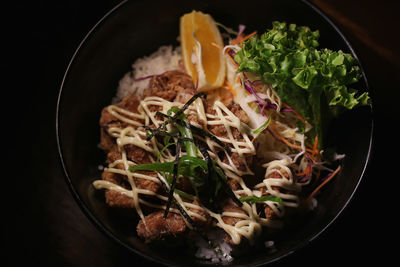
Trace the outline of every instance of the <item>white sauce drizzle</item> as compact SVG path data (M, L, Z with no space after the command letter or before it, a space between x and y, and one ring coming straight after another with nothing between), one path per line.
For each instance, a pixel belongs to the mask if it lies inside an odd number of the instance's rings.
M122 129L115 127L109 127L108 132L112 137L116 138L116 142L123 158L111 163L103 171L125 175L131 187L130 191L109 181L99 180L93 182L94 188L112 190L122 194L132 199L132 204L145 224L141 205L159 209L166 209L165 204L155 204L143 199L140 195L153 196L166 203L168 198L163 195L148 190L137 188L134 178L146 179L160 183L158 178L148 175L129 171L129 166L137 163L128 160L124 145L131 144L137 146L147 151L152 162L158 157L161 162L172 162L175 158L166 150L160 155L161 144L157 144L154 137L150 141L146 141L146 133L142 126L154 124L157 128L164 122L155 117L156 110L166 113L172 106L183 107L182 103L168 101L160 97L150 96L140 102L137 113L130 112L114 105L110 105L107 109L117 119L130 125ZM204 137L209 149L209 154L223 170L226 176L237 181L241 188L233 192L238 198L243 195L260 196L263 188L271 195L280 197L283 201L282 207L276 202L265 200L265 204L271 207L278 217L282 217L284 213L284 206L297 207L300 201L295 193L301 191L301 186L294 181L290 167L293 162L289 156L274 160L262 166L266 168L265 179L252 189L248 188L242 177L244 175L255 175L245 162L245 170L239 170L233 163L231 156L225 151L229 164L224 163L218 158L217 153L222 148L208 137ZM231 212L215 213L201 205L183 201L178 194L174 193L175 198L190 216L206 221L207 218L194 210L204 212L216 220L216 225L229 234L234 244L240 244L242 236L252 242L261 231L262 226L278 227L282 225L281 221L262 218L257 213L256 204L243 203L242 210L246 213ZM194 114L205 124L210 126L223 125L227 133L227 138L217 137L222 141L231 146L231 150L242 158L256 154L254 143L253 129L243 123L221 102L216 100L213 107L216 115L205 113L202 101L198 99L185 111L185 115ZM304 138L295 135L286 128L281 134L287 137L293 138L304 145ZM240 220L234 225L225 224L222 216L239 218ZM232 128L238 129L244 140L236 140L233 135ZM270 178L270 174L277 171L283 178ZM279 187L292 193L284 193L273 189L272 187ZM158 177L168 186L164 178L159 173ZM177 209L171 208L171 212L180 213ZM121 163L125 169L117 168ZM187 226L191 228L190 224L186 222Z

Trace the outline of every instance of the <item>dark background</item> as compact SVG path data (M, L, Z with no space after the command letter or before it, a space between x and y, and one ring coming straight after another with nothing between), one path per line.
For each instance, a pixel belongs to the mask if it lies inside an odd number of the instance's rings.
M148 262L126 251L100 233L83 214L74 200L65 182L57 154L55 131L55 116L57 96L64 72L75 50L85 35L106 12L120 2L115 0L103 1L57 1L20 1L2 8L2 58L1 63L3 104L1 124L5 145L2 175L2 243L6 249L3 253L9 266L19 266L23 263L38 266L142 266ZM389 249L398 247L393 224L398 208L391 207L391 198L389 192L398 178L395 160L390 151L397 151L397 133L400 65L399 18L400 4L396 1L383 0L379 1L315 0L313 2L331 17L348 38L355 49L367 74L374 106L374 145L370 162L365 175L353 199L338 219L320 236L309 245L272 266L306 265L311 266L336 266L365 263L387 265L393 254Z

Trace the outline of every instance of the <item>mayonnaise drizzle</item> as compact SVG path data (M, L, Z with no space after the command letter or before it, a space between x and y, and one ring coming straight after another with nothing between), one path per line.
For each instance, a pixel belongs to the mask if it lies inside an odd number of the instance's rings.
M107 132L115 138L122 158L111 163L103 171L124 175L132 188L129 190L108 181L98 180L93 182L94 188L112 190L122 194L132 199L132 205L136 210L141 219L145 222L141 206L142 205L158 209L165 209L166 204L154 204L140 196L152 196L166 203L168 198L164 195L159 194L149 190L141 189L136 186L134 178L147 179L158 183L162 182L169 187L162 175L158 174L158 178L146 174L129 171L129 167L137 163L128 160L124 147L129 144L137 146L147 151L151 161L155 162L157 158L162 162L170 162L174 160L174 156L167 150L160 154L162 145L157 143L153 137L150 141L146 141L146 133L142 126L154 125L158 128L163 122L156 114L157 110L166 113L172 106L183 107L182 103L168 101L160 97L152 96L141 100L136 114L114 105L107 106L108 112L119 120L129 125L123 129L116 127L110 127ZM271 187L277 187L285 189L289 192L299 192L301 188L293 179L290 166L293 162L286 158L275 160L263 165L266 169L265 179L252 189L248 188L242 177L246 175L255 175L245 162L245 170L239 170L234 164L230 155L225 151L229 164L222 162L216 154L222 149L218 144L207 137L202 137L208 145L211 158L217 162L228 178L237 180L241 188L233 192L238 198L243 195L260 196L263 186L270 195L279 196L284 201L281 208L277 202L268 201L264 204L270 206L279 217L283 217L284 211L283 206L298 207L298 197L292 193L284 193L276 191ZM229 234L234 244L239 244L243 236L251 242L260 233L262 226L275 227L281 227L281 221L259 217L255 204L243 203L242 209L245 213L231 212L215 213L202 205L183 201L178 194L174 193L174 197L189 215L203 221L207 220L203 213L207 214L216 220L216 225ZM217 137L229 145L233 153L237 153L241 158L257 154L254 145L254 136L250 133L254 130L243 123L219 100L215 101L213 107L215 114L206 113L201 99L196 99L185 112L187 116L191 114L196 116L201 121L205 129L209 126L221 125L225 127L228 137ZM222 216L239 218L240 220L234 225L225 224ZM235 128L241 133L242 140L236 140L231 129ZM270 178L269 175L275 171L281 172L282 178ZM177 209L171 208L170 212L179 213ZM197 128L203 126L196 124ZM123 169L116 167L122 165ZM168 131L171 126L167 125ZM190 229L190 224L186 222ZM298 138L299 142L303 141Z

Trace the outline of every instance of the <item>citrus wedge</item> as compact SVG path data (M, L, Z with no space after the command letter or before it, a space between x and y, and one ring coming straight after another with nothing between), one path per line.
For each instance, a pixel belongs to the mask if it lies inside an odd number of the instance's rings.
M222 52L223 47L223 43L221 35L217 27L215 22L211 16L198 11L193 11L184 15L180 19L180 34L183 62L186 72L192 76L194 83L197 87L198 91L208 91L222 86L225 80L226 68L226 64L224 56Z

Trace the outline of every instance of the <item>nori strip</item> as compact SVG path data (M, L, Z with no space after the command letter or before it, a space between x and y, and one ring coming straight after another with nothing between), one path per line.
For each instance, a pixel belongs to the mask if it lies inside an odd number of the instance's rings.
M173 177L171 183L170 190L168 198L168 203L167 201L166 208L164 214L164 219L166 219L169 211L172 200L178 174L178 165L180 157L180 142L177 142L176 147L176 153L173 170Z
M167 124L172 122L172 118L174 118L176 119L177 118L188 108L190 104L194 102L198 97L202 96L206 96L207 95L203 92L200 92L191 97L178 112L175 113L173 117L171 118L168 118L162 125L157 128L159 130L163 130L166 126ZM151 135L147 136L147 140L149 140L155 135L153 134L149 134Z
M231 199L240 207L244 204L236 197L236 196L225 180L218 172L219 171L215 171L216 174L223 186L224 190ZM207 163L209 171L209 178L211 177L210 174L212 174L213 171L214 173L214 166L211 159L206 147L201 143L196 140L195 140L198 147L200 151L204 157Z
M151 135L156 136L154 135L169 136L175 138L182 142L186 141L190 142L194 142L195 141L191 138L183 137L179 135L170 133L164 130L158 129L159 128L153 129L147 126L143 126L143 128L151 132Z
M229 186L224 178L217 172L216 173L218 177L222 183L224 190L236 204L240 207L242 207L243 203L238 199L232 190Z
M177 123L188 128L193 131L199 133L197 134L203 135L208 137L214 141L222 147L229 153L231 152L231 148L224 143L216 137L216 136L205 130L197 127L193 125L188 124L188 123L181 120L160 112L158 110L156 114L156 115L161 116L168 118Z

